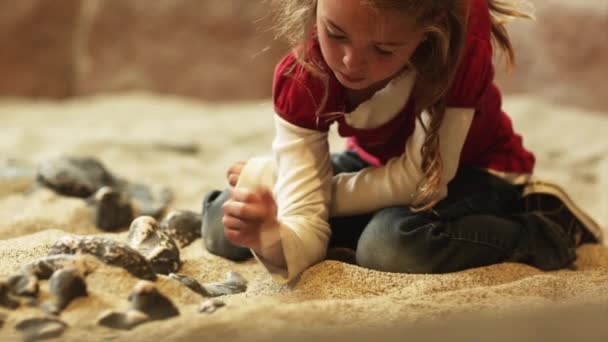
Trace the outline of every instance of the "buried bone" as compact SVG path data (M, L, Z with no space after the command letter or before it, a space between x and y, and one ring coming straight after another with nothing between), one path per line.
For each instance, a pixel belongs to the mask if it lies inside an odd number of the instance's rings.
M49 313L56 315L69 305L72 300L79 297L87 296L87 289L86 284L83 278L77 270L68 268L59 270L54 273L49 280L49 285L50 299L42 305L43 309Z
M106 238L94 236L65 236L56 241L50 250L49 255L66 254L91 254L108 265L121 267L138 278L152 280L156 280L156 274L147 259L137 251L125 244Z
M215 297L225 295L230 295L245 292L247 288L247 281L239 274L235 272L229 272L226 276L225 280L221 282L217 282L206 284L201 284L196 280L187 276L173 273L169 274L169 277L180 282L195 292L205 297Z
M179 248L173 239L159 229L159 224L155 219L149 216L141 216L134 220L130 226L129 233L127 238L129 246L141 253L150 263L156 273L167 274L177 271L181 265Z
M176 241L180 248L186 247L195 240L201 237L201 229L202 215L191 211L183 210L178 211L172 211L160 222L160 229Z

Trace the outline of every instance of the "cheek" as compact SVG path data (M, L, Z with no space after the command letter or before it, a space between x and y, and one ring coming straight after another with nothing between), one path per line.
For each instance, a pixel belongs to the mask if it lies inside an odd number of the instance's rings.
M320 37L319 40L320 45L322 54L325 60L331 68L332 67L340 63L342 53L339 45L333 42L326 38Z

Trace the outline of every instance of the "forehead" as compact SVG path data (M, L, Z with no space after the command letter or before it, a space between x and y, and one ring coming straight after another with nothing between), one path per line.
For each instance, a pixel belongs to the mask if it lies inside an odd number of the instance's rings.
M410 35L416 30L414 23L404 12L393 10L381 10L364 3L360 0L318 0L318 15L321 20L329 20L337 25L349 34L357 34L378 37L398 38Z

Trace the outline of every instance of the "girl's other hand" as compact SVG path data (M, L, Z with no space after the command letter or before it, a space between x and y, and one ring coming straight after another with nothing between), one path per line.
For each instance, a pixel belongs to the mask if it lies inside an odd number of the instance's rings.
M231 198L223 204L223 209L224 215L222 220L224 227L224 232L227 239L236 245L249 248L256 250L260 248L260 232L263 224L269 221L276 220L277 210L277 206L270 190L266 188L246 189L240 188L238 189L231 189Z
M234 187L237 183L242 170L245 164L245 161L241 160L235 163L228 169L227 174L227 178L228 182L231 187Z

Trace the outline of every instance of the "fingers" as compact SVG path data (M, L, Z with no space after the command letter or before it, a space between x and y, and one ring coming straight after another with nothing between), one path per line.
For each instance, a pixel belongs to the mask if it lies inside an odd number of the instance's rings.
M228 180L230 186L235 186L238 181L240 175L245 164L245 161L241 160L233 164L228 170L226 174L226 176Z

